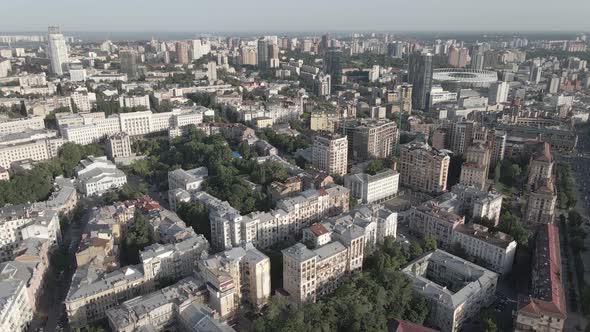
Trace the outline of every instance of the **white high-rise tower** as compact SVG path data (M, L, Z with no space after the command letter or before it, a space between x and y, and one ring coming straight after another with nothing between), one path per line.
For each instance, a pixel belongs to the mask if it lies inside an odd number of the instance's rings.
M65 38L64 37L59 26L49 26L48 31L48 53L50 60L51 67L51 71L57 75L62 76L68 62L68 51Z

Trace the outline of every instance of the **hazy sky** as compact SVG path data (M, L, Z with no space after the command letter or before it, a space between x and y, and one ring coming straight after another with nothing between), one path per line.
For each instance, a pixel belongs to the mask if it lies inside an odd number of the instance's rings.
M64 31L184 31L206 32L227 31L233 32L244 31L360 31L551 31L590 31L590 0L276 0L71 0L1 0L0 23L0 32L19 31L45 31L49 24L61 25Z

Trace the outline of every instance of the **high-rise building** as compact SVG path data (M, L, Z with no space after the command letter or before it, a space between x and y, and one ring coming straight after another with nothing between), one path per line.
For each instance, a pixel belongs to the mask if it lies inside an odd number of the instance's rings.
M542 76L542 67L538 65L533 65L530 71L529 81L536 84L539 84L540 81Z
M264 38L260 38L257 43L257 57L258 61L257 62L259 69L265 70L269 68L269 47L268 42Z
M274 44L270 44L269 47L269 67L272 68L278 68L280 63L279 60L279 49L278 45Z
M383 159L393 155L397 141L398 133L396 123L390 120L380 119L382 120L372 119L353 119L340 122L340 130L342 134L348 136L348 147L349 157L356 160Z
M388 55L394 58L402 58L403 52L403 44L401 41L398 41L388 44Z
M447 180L450 161L450 157L447 154L434 149L426 143L417 142L413 142L401 146L398 167L400 174L400 184L414 188L421 191L437 193L446 191L447 187Z
M137 51L133 50L123 50L119 53L121 72L127 74L127 78L130 80L134 80L139 78L139 72L138 68L139 56Z
M188 52L188 45L184 42L177 42L176 45L176 55L177 63L180 64L187 64L189 63Z
M192 40L191 45L191 52L192 58L193 60L197 60L201 58L203 54L201 40L197 39L198 40Z
M448 60L449 65L453 67L462 68L466 67L466 66L469 61L469 52L467 48L461 47L462 48L451 47L449 51ZM482 66L483 64L483 59L482 61Z
M432 54L423 54L416 52L411 55L409 61L409 71L408 75L409 81L413 86L412 97L412 106L414 109L425 110L428 108L429 100L429 96L432 86Z
M471 121L463 121L461 122L453 123L452 128L450 142L450 149L456 154L464 154L467 147L469 147L473 139L475 127L475 123Z
M60 27L56 26L50 26L48 30L48 53L50 60L51 67L51 71L58 76L62 76L67 69L68 57L68 49L65 38L62 33Z
M207 65L207 77L209 81L216 81L217 79L217 67L216 62L212 61L209 61Z
M484 66L484 55L480 53L475 53L477 54L474 54L471 60L471 64L470 65L471 69L478 70L483 70Z
M561 82L560 78L556 75L553 75L549 83L548 90L549 88L549 93L554 94L556 94L559 90L560 82Z
M347 137L336 134L328 133L323 134L314 137L312 152L312 162L313 166L330 174L340 175L342 176L347 173L347 168L348 146Z
M490 85L488 97L490 105L493 105L503 103L508 100L509 89L509 85L507 82L499 81Z
M324 59L324 72L330 75L331 79L332 89L330 90L334 91L334 86L342 84L342 63L343 55L341 49L327 49Z
M460 183L469 186L473 186L480 190L484 189L488 173L490 160L490 151L484 144L475 144L467 148L465 155L465 162L462 164L460 178Z
M241 53L241 64L244 65L256 66L257 64L257 51L255 47L249 47L243 46L240 51Z

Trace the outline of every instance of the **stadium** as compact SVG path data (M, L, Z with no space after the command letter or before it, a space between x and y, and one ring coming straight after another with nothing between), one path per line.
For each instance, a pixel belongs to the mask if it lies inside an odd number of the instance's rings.
M465 88L482 87L489 87L491 83L498 81L498 76L495 71L485 70L480 70L460 68L441 68L433 70L433 81L439 84L450 83L455 83Z

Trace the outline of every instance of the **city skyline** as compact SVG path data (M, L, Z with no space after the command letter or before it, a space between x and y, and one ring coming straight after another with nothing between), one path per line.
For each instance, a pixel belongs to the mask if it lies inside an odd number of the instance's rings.
M149 31L181 32L188 31L221 32L253 32L270 31L293 32L330 31L485 31L493 32L508 31L522 32L529 31L586 31L590 29L584 14L590 11L590 2L578 0L567 0L535 6L537 2L530 0L514 2L506 0L498 0L483 13L480 7L466 0L455 1L453 5L435 0L426 0L410 3L395 1L373 0L365 6L364 10L351 0L340 1L337 6L331 3L318 3L306 0L294 4L263 0L255 6L233 0L227 1L223 7L206 4L199 4L185 0L176 1L173 8L168 2L144 1L139 5L137 1L119 2L111 0L85 4L83 10L75 1L65 0L58 3L33 0L6 3L0 17L0 32L21 31L43 31L47 25L58 24L64 26L65 30L82 32ZM566 15L556 16L563 8L577 8ZM103 25L105 17L109 18L108 26ZM107 11L110 7L118 10ZM106 15L95 15L102 12Z

